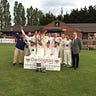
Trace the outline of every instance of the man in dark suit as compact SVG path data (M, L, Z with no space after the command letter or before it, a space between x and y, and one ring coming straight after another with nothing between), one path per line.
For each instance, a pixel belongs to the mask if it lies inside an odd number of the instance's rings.
M79 55L81 48L81 42L79 38L77 37L77 33L75 31L73 34L72 47L72 63L73 63L72 67L75 69L79 67Z

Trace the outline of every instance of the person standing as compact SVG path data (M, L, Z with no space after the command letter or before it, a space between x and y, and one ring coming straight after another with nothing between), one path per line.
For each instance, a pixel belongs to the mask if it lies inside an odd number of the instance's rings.
M36 46L34 41L31 41L29 46L30 54L29 56L33 57L36 56Z
M72 63L73 63L72 67L75 69L79 67L79 55L81 48L81 42L79 38L77 37L77 33L75 31L73 34L72 47Z
M72 40L71 40L69 35L66 35L66 41L64 43L64 62L66 67L71 67L71 50Z
M61 34L60 43L60 53L59 53L62 63L64 62L64 53L63 55L64 51L64 42L66 42L66 37L64 33Z
M52 47L52 39L54 38L51 37L51 33L47 33L46 40L46 45L48 41L49 43L50 41L50 47Z
M13 32L13 29L11 29L12 32L15 37L17 38L16 47L14 51L13 64L14 65L16 65L17 61L17 57L19 54L19 64L23 64L23 58L24 48L26 44L25 41L25 37L22 33L21 35L17 34L14 30Z
M59 57L59 44L56 40L54 43L54 47L52 49L52 57L57 58Z
M50 41L48 41L46 46L45 49L45 55L44 53L45 57L51 57L52 55L52 48L50 46Z
M25 36L26 40L26 48L25 55L28 56L30 55L29 45L30 45L32 38L32 36L31 31L30 33L29 31L27 36L22 28L21 31L24 36Z
M39 37L39 33L36 29L33 36L33 39L37 46L37 42Z
M44 41L42 33L40 31L40 33L37 39L37 57L41 57L39 58L44 57Z
M54 47L55 42L61 43L60 42L60 38L59 38L57 33L54 33L54 35L52 39L52 47Z

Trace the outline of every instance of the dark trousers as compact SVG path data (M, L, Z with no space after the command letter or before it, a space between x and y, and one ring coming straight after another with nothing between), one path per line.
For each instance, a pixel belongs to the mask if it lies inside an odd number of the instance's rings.
M74 68L78 68L79 64L79 54L74 54L72 51L72 67Z

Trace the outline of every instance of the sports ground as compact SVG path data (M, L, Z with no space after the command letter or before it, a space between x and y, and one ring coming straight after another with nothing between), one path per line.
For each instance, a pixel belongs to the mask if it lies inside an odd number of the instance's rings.
M80 54L80 64L79 68L75 70L72 68L67 68L62 65L61 70L60 72L48 71L45 73L36 72L35 70L25 70L22 65L16 64L18 65L14 66L12 64L14 48L15 48L15 45L10 45L12 44L7 45L3 44L0 44L0 96L96 96L96 50L88 51L90 50L82 50Z

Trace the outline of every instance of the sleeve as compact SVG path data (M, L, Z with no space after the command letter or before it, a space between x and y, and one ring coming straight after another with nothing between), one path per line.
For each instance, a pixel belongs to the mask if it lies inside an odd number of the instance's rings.
M21 30L22 34L24 34L26 39L30 38L25 34L24 30Z
M81 42L79 38L78 39L78 44L81 51Z
M21 30L22 34L24 34L25 36L25 34L24 30Z
M18 34L14 31L12 32L14 36L18 39L20 39L20 35Z

